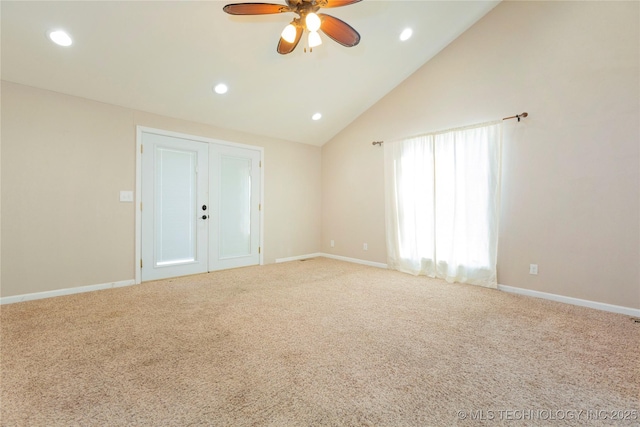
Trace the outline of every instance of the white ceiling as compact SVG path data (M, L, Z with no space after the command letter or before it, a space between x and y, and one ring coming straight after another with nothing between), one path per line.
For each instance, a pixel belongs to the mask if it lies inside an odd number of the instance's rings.
M283 56L275 52L280 33L295 14L232 17L221 10L225 4L238 1L55 1L33 2L2 0L1 5L1 74L5 80L163 115L245 132L315 145L324 144L494 7L500 1L384 1L366 0L349 6L322 10L349 23L362 35L360 45L346 49L323 35L324 44L305 54L302 41L293 53ZM66 48L53 45L46 36L47 30L63 28L73 37L74 45ZM220 82L228 83L230 90L224 97L213 93L212 87ZM415 35L407 42L399 42L399 34L406 27L412 27ZM310 117L318 111L324 115L315 123Z

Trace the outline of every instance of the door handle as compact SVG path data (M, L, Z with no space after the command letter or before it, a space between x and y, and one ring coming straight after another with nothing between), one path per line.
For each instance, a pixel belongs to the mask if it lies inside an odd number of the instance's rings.
M203 205L202 208L203 211L206 211L207 210L207 206L205 205Z
M203 215L202 218L204 220L208 219L208 215Z

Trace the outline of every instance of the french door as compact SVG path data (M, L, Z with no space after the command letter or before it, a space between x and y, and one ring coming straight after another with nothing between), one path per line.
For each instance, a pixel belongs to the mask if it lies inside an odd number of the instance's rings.
M257 150L158 133L142 131L141 136L141 244L141 280L146 281L202 273L209 271L259 264L260 186L260 166L261 152Z
M259 264L259 234L257 230L259 225L260 195L260 172L259 168L261 153L255 150L212 144L210 152L210 199L213 207L211 211L209 257L209 271Z

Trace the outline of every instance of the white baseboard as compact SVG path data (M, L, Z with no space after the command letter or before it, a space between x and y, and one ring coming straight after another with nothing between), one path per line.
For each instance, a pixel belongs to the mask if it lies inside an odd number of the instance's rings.
M12 296L0 298L0 305L1 305L34 300L54 297L74 294L94 291L115 288L135 285L135 279L127 280L103 284L83 286L74 288L68 288L56 290L34 293Z
M352 258L336 255L324 253L321 253L320 256L328 258L333 259L364 265L385 269L388 268L387 264L358 259Z
M591 308L611 312L622 314L634 317L640 317L640 309L637 309L609 304L586 300L548 293L532 290L502 285L498 285L498 290L511 293L545 299L568 304Z
M285 262L296 261L304 259L314 258L323 256L323 254L319 253L313 253L315 254L310 254L291 257L284 258L280 258L275 260L275 263L281 263Z
M312 254L298 256L285 258L276 259L275 262L277 263L293 261L299 260L319 257L323 257L364 265L380 268L387 269L387 264L381 263L358 259L324 253L316 253Z

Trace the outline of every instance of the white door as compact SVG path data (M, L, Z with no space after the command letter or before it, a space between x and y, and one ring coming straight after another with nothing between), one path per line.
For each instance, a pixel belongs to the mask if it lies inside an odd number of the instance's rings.
M217 144L210 144L210 172L211 228L209 252L209 271L259 264L260 256L259 240L260 234L260 200L261 180L260 165L261 153L257 150Z
M141 252L142 266L141 279L145 281L208 272L209 211L208 206L208 143L144 132L142 136L143 149L141 162L142 196L141 231L142 235Z

